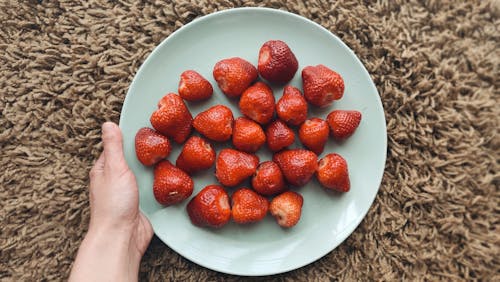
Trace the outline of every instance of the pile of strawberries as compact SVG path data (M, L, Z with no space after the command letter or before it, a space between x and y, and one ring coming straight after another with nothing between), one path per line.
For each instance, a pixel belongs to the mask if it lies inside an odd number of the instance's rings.
M303 198L299 193L289 190L290 186L300 187L308 183L314 174L325 188L343 192L349 191L350 185L347 164L344 158L334 153L328 154L318 162L318 154L322 153L329 136L339 140L345 139L353 133L361 121L361 112L338 110L330 112L325 120L318 118L307 118L308 104L318 107L324 107L341 98L344 92L344 81L339 74L323 65L305 67L302 71L304 96L296 87L285 86L283 95L276 104L272 89L263 82L255 82L259 75L268 82L284 85L292 79L298 69L297 59L287 44L278 40L272 40L263 44L260 50L257 69L248 61L238 57L221 60L214 66L213 76L222 92L229 97L239 99L239 107L243 116L235 119L231 110L223 105L216 105L198 114L194 119L183 100L194 102L209 99L213 93L213 86L197 72L190 70L181 73L178 94L169 93L159 101L157 110L152 113L150 121L153 128L141 128L136 134L135 145L138 161L147 166L155 166L153 190L156 201L166 206L178 203L192 196L194 184L191 177L194 173L208 169L215 164L215 175L221 185L215 184L207 186L191 199L187 206L187 211L192 223L198 226L221 227L231 219L238 223L250 223L262 220L269 211L281 227L292 227L300 220ZM166 159L171 151L170 139L184 146L174 165ZM272 160L259 163L259 159L255 154L265 143L274 154ZM211 142L224 142L231 139L234 147L222 149L217 156ZM251 188L244 187L238 189L229 197L225 187L234 187L251 177ZM296 136L291 127L298 127L298 137L306 149L287 149L295 140ZM202 136L190 136L193 128ZM270 202L268 196L274 196Z

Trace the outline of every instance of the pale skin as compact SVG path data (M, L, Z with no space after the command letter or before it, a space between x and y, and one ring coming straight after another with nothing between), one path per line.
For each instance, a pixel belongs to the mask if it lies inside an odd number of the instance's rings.
M90 202L90 223L88 231L81 244L71 271L69 281L137 281L140 261L147 248L153 235L153 230L149 221L139 210L138 206L139 200L137 183L134 175L128 166L124 158L122 136L120 128L115 123L107 122L102 125L102 137L104 149L90 172L89 198Z

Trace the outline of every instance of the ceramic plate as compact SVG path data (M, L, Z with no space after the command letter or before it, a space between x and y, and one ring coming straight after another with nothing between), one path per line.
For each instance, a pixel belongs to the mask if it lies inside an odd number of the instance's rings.
M292 270L313 262L330 252L352 233L367 213L378 191L385 165L386 151L386 128L383 108L377 91L368 73L356 55L337 37L319 25L305 18L279 10L259 8L241 8L219 12L197 19L181 28L166 39L154 50L141 67L134 78L126 97L121 114L120 125L123 131L125 155L130 167L136 175L140 191L140 208L151 221L157 236L171 248L184 257L207 268L226 273L241 275L268 275ZM156 202L152 192L153 170L140 164L135 157L134 138L138 129L150 125L149 118L161 97L168 92L177 92L180 74L187 69L196 70L211 82L214 87L214 94L211 99L200 104L188 103L193 116L213 105L224 104L232 109L235 117L241 116L236 101L228 99L220 91L212 76L212 69L216 62L225 58L239 56L257 65L259 47L269 39L279 39L287 42L299 61L299 70L290 84L302 88L300 72L307 65L323 64L339 72L344 78L346 87L344 97L326 109L310 109L309 115L323 118L334 109L355 109L362 112L363 119L355 134L346 141L338 144L330 139L321 157L330 152L340 153L348 162L352 190L345 194L326 192L315 179L305 186L294 190L302 194L304 198L302 217L299 223L291 229L281 229L270 215L259 223L243 226L231 223L218 230L196 227L191 224L186 211L187 200L175 206L163 207ZM194 176L195 188L194 195L207 185L217 183L213 169ZM261 161L270 160L272 155L269 151L261 149L258 153ZM169 159L174 163L181 149L180 145L175 145ZM282 96L282 87L273 87L276 100ZM231 144L216 144L217 151ZM291 148L301 146L297 141Z

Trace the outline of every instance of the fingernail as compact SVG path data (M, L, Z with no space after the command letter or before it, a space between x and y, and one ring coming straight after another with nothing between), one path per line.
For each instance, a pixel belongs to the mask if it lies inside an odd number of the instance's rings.
M111 131L113 129L114 125L112 122L105 122L104 124L103 122L102 129L103 133Z

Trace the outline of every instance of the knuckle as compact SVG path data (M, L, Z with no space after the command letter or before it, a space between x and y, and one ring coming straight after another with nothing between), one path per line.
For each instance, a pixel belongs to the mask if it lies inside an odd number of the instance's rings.
M97 164L93 165L89 172L89 177L92 179L96 177L99 173L99 169Z
M89 172L89 176L90 178L94 178L96 174L95 166L94 168L93 166Z

